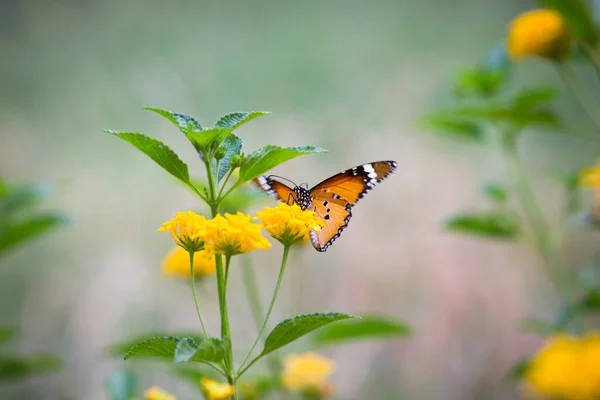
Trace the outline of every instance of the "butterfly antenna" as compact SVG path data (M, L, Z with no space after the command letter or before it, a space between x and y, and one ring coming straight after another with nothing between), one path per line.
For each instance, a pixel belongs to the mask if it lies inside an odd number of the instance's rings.
M308 189L308 183L302 183L298 186L302 187L306 189Z
M275 175L269 175L268 178L274 177L280 179L290 182L294 187L298 187L297 186L292 180L279 176Z

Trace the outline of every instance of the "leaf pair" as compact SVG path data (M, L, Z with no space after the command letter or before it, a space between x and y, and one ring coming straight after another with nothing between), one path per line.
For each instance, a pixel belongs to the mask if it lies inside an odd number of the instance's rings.
M218 363L222 361L225 349L222 341L215 338L205 338L198 343L191 337L161 336L159 337L150 337L132 346L125 355L124 359L141 356L150 356L171 359L174 363L187 362L211 362Z

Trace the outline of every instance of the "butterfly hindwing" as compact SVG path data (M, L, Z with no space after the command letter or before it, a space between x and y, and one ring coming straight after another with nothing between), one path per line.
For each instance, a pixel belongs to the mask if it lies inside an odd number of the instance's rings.
M314 248L323 253L341 234L350 221L352 214L351 210L352 205L344 199L339 198L336 194L322 190L318 190L310 193L314 196L312 204L309 208L315 212L315 215L322 219L325 223L320 232L310 231L310 238Z

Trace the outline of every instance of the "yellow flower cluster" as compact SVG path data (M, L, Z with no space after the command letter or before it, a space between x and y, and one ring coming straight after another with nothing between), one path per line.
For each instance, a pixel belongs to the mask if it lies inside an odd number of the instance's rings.
M580 181L582 185L588 188L596 189L600 188L600 161L594 167L583 170L580 175Z
M168 275L175 275L187 278L190 278L190 272L189 253L181 247L175 246L167 255L163 260L161 270ZM194 254L194 274L195 278L201 278L208 275L214 275L216 272L216 267L214 254L210 254L208 250L203 250Z
M175 218L162 224L162 226L157 230L160 232L168 231L171 235L176 244L188 251L198 252L204 248L206 232L206 227L207 221L205 217L197 214L192 211L186 212L177 212Z
M587 400L600 398L600 333L592 332L580 337L562 334L551 337L534 357L525 374L525 379L537 394L551 398L566 400Z
M240 212L235 215L226 213L224 217L218 215L210 221L207 233L207 239L211 242L211 247L216 254L234 255L242 253L246 253L258 249L268 249L272 245L261 235L261 225L251 223L251 217Z
M230 256L259 249L267 249L272 245L261 235L260 226L251 222L251 217L240 213L233 215L226 213L224 218L220 214L209 220L189 210L189 213L177 213L174 219L163 224L159 231L169 231L177 244L187 251L199 251L206 248L207 254L222 254Z
M335 371L335 364L333 360L326 358L314 353L305 353L297 355L293 354L286 357L284 361L284 370L282 374L282 383L289 391L298 391L304 394L323 398L330 396L334 393L334 387L331 383L327 382L328 377Z
M527 56L536 56L556 61L560 61L566 58L569 54L572 42L571 37L566 23L561 14L555 10L543 9L538 9L521 14L511 22L508 35L507 44L507 51L513 58L518 59Z
M147 400L176 400L176 397L158 387L159 386L153 386L145 392L145 396L144 399Z
M263 226L271 236L285 245L290 245L301 240L311 231L320 232L322 226L324 226L324 221L316 216L313 211L303 210L296 204L290 205L279 202L276 208L265 207L264 211L257 212L257 219L261 221Z
M201 378L201 385L207 399L208 400L226 400L233 396L234 392L234 388L230 384L217 382L217 381L207 378Z

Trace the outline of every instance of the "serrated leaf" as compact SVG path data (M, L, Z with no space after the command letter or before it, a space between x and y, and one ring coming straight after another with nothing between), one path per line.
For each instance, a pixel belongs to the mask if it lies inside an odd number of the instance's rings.
M187 165L179 158L175 152L162 142L139 133L129 132L119 132L106 130L107 133L110 133L130 143L141 151L172 175L183 182L189 185L189 177Z
M272 145L268 145L252 153L245 158L240 168L239 174L238 185L251 180L279 165L296 157L307 154L325 152L327 150L313 146L287 147L286 148Z
M483 187L483 192L487 198L494 202L499 203L505 203L508 199L508 193L506 187L502 185L495 183L486 183Z
M198 152L203 152L211 148L216 149L228 136L232 134L230 128L224 128L216 127L214 128L210 128L200 131L196 131L187 133L187 137L192 143Z
M157 357L173 359L177 345L182 338L170 336L163 336L161 337L154 337L148 338L132 346L127 352L124 357L125 360L134 357Z
M527 109L539 106L549 102L556 98L556 92L554 88L548 87L543 87L541 88L531 88L523 89L516 94L513 99L513 103L516 108L523 108Z
M540 4L558 11L565 19L576 38L591 46L595 45L598 41L598 33L593 19L592 14L587 5L583 0L538 0Z
M221 340L214 338L207 338L196 344L192 338L183 338L178 343L174 353L173 362L178 363L196 361L196 362L203 361L220 362L223 358L225 351Z
M513 239L519 236L521 231L520 224L515 214L503 212L480 212L478 213L468 213L456 215L445 222L445 228L449 231L466 234L470 234L478 236L482 236L499 239Z
M30 240L47 232L65 223L67 220L64 216L58 215L43 215L31 217L24 221L10 223L4 226L0 230L0 254L18 245L27 240Z
M337 344L341 342L360 340L376 339L396 337L404 337L410 335L410 328L405 322L379 316L365 316L360 319L343 321L321 328L312 338L312 344L321 346Z
M110 345L106 349L107 354L112 356L121 358L134 346L150 338L162 338L167 337L176 338L191 337L194 341L199 342L204 339L202 336L189 332L180 332L167 334L163 332L152 332L130 338L118 343Z
M348 319L354 319L359 317L347 314L339 313L316 313L312 314L299 315L293 318L287 319L278 324L269 334L266 339L264 348L259 357L264 356L286 345L315 330L331 323Z
M269 112L256 111L254 112L238 112L229 114L224 116L216 123L216 127L228 128L232 130L232 131L251 120L261 116L269 114Z
M136 390L136 376L130 371L124 369L120 369L110 374L105 385L108 396L110 400L130 400L135 396Z
M219 169L217 179L218 183L224 177L229 170L231 166L230 160L232 156L240 154L242 147L243 143L242 139L234 134L230 134L222 143L221 146L225 147L226 150L225 155L219 162ZM216 167L216 160L213 160L213 169L217 168Z
M12 355L0 355L0 380L6 380L8 381L20 378L24 378L29 376L38 374L58 371L62 367L62 363L57 357L50 355L42 355L27 357Z
M148 107L143 109L154 112L162 116L171 122L177 127L184 133L192 131L198 131L202 130L200 123L192 117L188 115L155 108Z
M479 124L474 122L457 119L450 116L430 115L421 119L421 128L424 130L434 130L440 133L460 139L475 142L483 142L485 139L485 133L483 127Z

